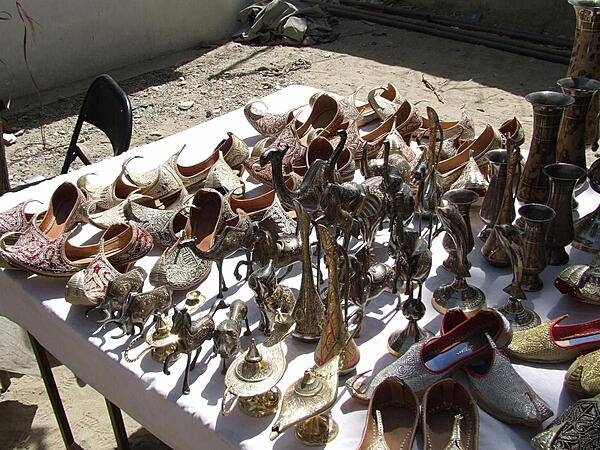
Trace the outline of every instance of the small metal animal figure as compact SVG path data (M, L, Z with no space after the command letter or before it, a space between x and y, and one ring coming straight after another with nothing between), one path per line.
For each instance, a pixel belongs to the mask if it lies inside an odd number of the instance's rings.
M225 374L227 369L226 360L236 355L239 349L242 325L245 320L246 328L245 336L251 335L247 315L248 309L245 303L240 300L234 300L231 304L227 319L218 324L214 332L213 339L213 351L222 358L222 374Z
M362 234L363 241L369 245L373 241L375 233L385 214L385 205L381 186L382 182L382 177L372 177L361 183L352 182L336 183L330 183L325 189L321 198L321 206L324 216L325 222L335 226L343 236L343 247L347 250L351 235Z
M207 340L212 338L215 329L215 325L213 317L217 310L228 307L223 301L217 301L210 310L208 314L192 322L191 317L186 308L181 310L175 309L173 317L173 323L171 333L176 334L179 338L177 342L175 350L166 358L163 367L163 371L166 375L170 375L168 368L170 361L181 353L187 354L187 359L182 390L182 394L189 394L190 390L189 385L189 371L194 369L203 343ZM191 354L195 349L196 352L192 361Z
M292 270L293 264L301 260L301 241L297 234L292 234L280 231L272 219L253 223L254 229L252 235L251 254L247 255L247 259L238 262L234 272L236 279L240 280L239 267L244 264L249 268L248 273L252 273L252 267L255 263L262 267L272 261L276 269L286 269L283 275L278 278L278 282L284 279ZM246 277L249 279L250 275Z
M252 273L249 278L248 283L250 287L255 293L255 299L261 315L261 320L258 328L267 336L271 335L277 312L284 314L291 314L295 304L296 300L293 293L289 287L278 284L275 274L275 267L272 259L265 266L261 267Z
M165 313L172 307L172 294L170 289L164 285L151 291L143 293L133 293L129 295L124 305L122 313L119 318L107 320L104 325L111 323L117 323L121 328L124 333L114 338L117 339L125 335L141 335L145 324L151 315L159 313ZM136 334L136 327L140 330Z
M91 308L86 312L86 316L93 311L97 311L105 315L98 323L104 325L112 319L117 319L122 315L124 307L129 295L132 293L141 291L146 277L146 273L143 269L135 267L127 273L116 276L113 280L109 281L104 299L99 305Z
M356 321L357 330L354 336L358 337L360 333L362 321L367 306L371 299L375 298L383 291L395 292L395 278L396 280L395 268L383 263L374 262L370 249L364 244L360 249L353 254L349 254L347 258L348 264L348 271L343 270L340 276L342 281L346 280L346 286L348 298L351 302L360 308L360 317Z

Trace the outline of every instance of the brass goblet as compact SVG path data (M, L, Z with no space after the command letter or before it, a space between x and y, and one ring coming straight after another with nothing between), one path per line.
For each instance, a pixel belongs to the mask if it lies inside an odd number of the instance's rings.
M414 288L411 286L408 299L402 304L402 312L404 316L408 321L407 326L402 330L398 330L392 333L388 339L388 352L397 357L401 356L415 343L433 336L432 332L418 326L417 322L422 319L426 311L426 307L422 300L422 284L418 282L418 287L419 291L418 296L414 296Z

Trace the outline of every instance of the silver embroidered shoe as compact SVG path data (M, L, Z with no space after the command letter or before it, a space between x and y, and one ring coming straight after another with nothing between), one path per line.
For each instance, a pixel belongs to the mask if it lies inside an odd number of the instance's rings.
M198 163L189 166L185 166L179 163L179 157L185 148L185 145L168 159L164 165L170 167L174 173L176 173L186 188L195 187L205 180L210 172L212 167L218 162L221 157L229 167L241 174L243 171L243 163L248 159L250 151L245 142L230 132L228 132L228 137L220 142L208 158Z
M106 229L112 225L124 223L128 220L125 209L129 202L133 201L158 209L162 209L179 210L184 204L185 200L189 195L178 175L169 167L163 164L152 171L145 174L146 181L151 178L151 175L155 177L142 191L132 193L127 199L122 201L118 204L104 211L98 212L94 212L96 207L96 201L92 200L85 202L81 207L81 212L88 222L99 228Z
M71 304L85 306L95 306L99 304L105 296L108 283L121 273L109 262L104 250L104 240L102 239L99 244L99 249L98 253L86 268L73 274L66 283L65 290L65 300Z
M93 202L95 209L107 210L117 205L134 193L143 193L144 189L149 186L134 183L129 177L127 167L129 162L137 158L141 158L141 156L133 156L125 160L122 164L120 173L114 181L108 185L95 185L92 181L94 177L98 177L98 175L93 173L83 174L77 181L77 186L86 194L87 200Z
M499 313L488 310L482 310L475 315L453 327L448 333L415 343L399 358L381 370L366 383L362 381L363 375L359 374L348 380L346 384L352 396L360 400L366 401L370 399L377 386L389 377L395 376L403 380L415 393L420 398L428 387L435 382L450 375L453 371L479 358L489 355L494 350L484 335L497 336L503 339L506 320Z
M241 247L243 238L250 232L251 221L245 213L237 214L233 213L227 202L217 191L210 189L201 189L193 198L188 220L176 243L168 248L158 260L149 275L150 283L155 286L164 285L174 290L184 290L201 284L210 274L212 261L216 261L219 269L220 278L219 293L227 289L224 285L222 273L222 260Z
M475 364L463 367L473 394L479 406L495 418L507 423L516 424L537 428L546 420L552 416L553 412L549 406L514 369L508 357L498 348L496 341L508 346L507 339L500 336L487 336L493 351ZM446 334L459 324L468 319L462 310L452 309L447 312L442 321L441 333Z

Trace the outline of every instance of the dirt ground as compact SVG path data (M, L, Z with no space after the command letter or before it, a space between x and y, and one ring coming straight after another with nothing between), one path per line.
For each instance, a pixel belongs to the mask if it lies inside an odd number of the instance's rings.
M479 131L487 123L497 126L516 115L523 123L528 137L531 133L532 118L530 106L522 97L529 92L554 88L556 80L564 76L567 67L485 48L363 22L341 20L337 28L341 36L333 43L312 48L254 47L231 43L184 52L177 56L182 64L158 69L119 83L127 92L135 109L132 146L136 146L177 132L244 105L248 99L265 95L290 84L306 84L339 93L348 93L361 84L372 87L393 82L408 99L424 108L427 104L435 107L443 120L459 118L462 107L471 114ZM83 96L78 95L16 113L8 118L8 127L19 134L17 143L8 148L9 171L14 185L35 175L55 175L60 169ZM0 398L0 448L35 449L61 448L61 439L41 379L25 376L14 380L11 389ZM88 387L80 387L69 369L58 367L55 373L77 441L85 449L110 449L115 445L103 398ZM125 419L134 449L157 449L166 448L129 417ZM106 138L96 131L85 129L82 138L95 160L110 154ZM435 87L443 103L423 84L423 77ZM179 103L193 100L193 106L185 111ZM45 146L40 131L41 123L44 130Z

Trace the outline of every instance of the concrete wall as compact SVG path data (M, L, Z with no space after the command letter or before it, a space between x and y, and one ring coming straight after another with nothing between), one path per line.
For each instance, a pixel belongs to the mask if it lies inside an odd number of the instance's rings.
M547 33L569 37L573 36L575 24L575 17L572 6L565 0L398 0L394 3L399 6L410 6L420 11L460 18L464 20L472 20L485 24L509 28L515 30L523 30L541 33Z
M29 14L38 22L36 40L29 34L28 59L32 72L39 86L43 90L93 76L99 73L150 58L193 47L201 43L214 41L227 37L234 28L237 14L246 1L242 0L20 0ZM23 54L23 26L13 0L2 3L1 9L6 9L13 15L12 21L0 21L0 58L5 64L0 66L0 98L15 98L35 92L25 66Z

